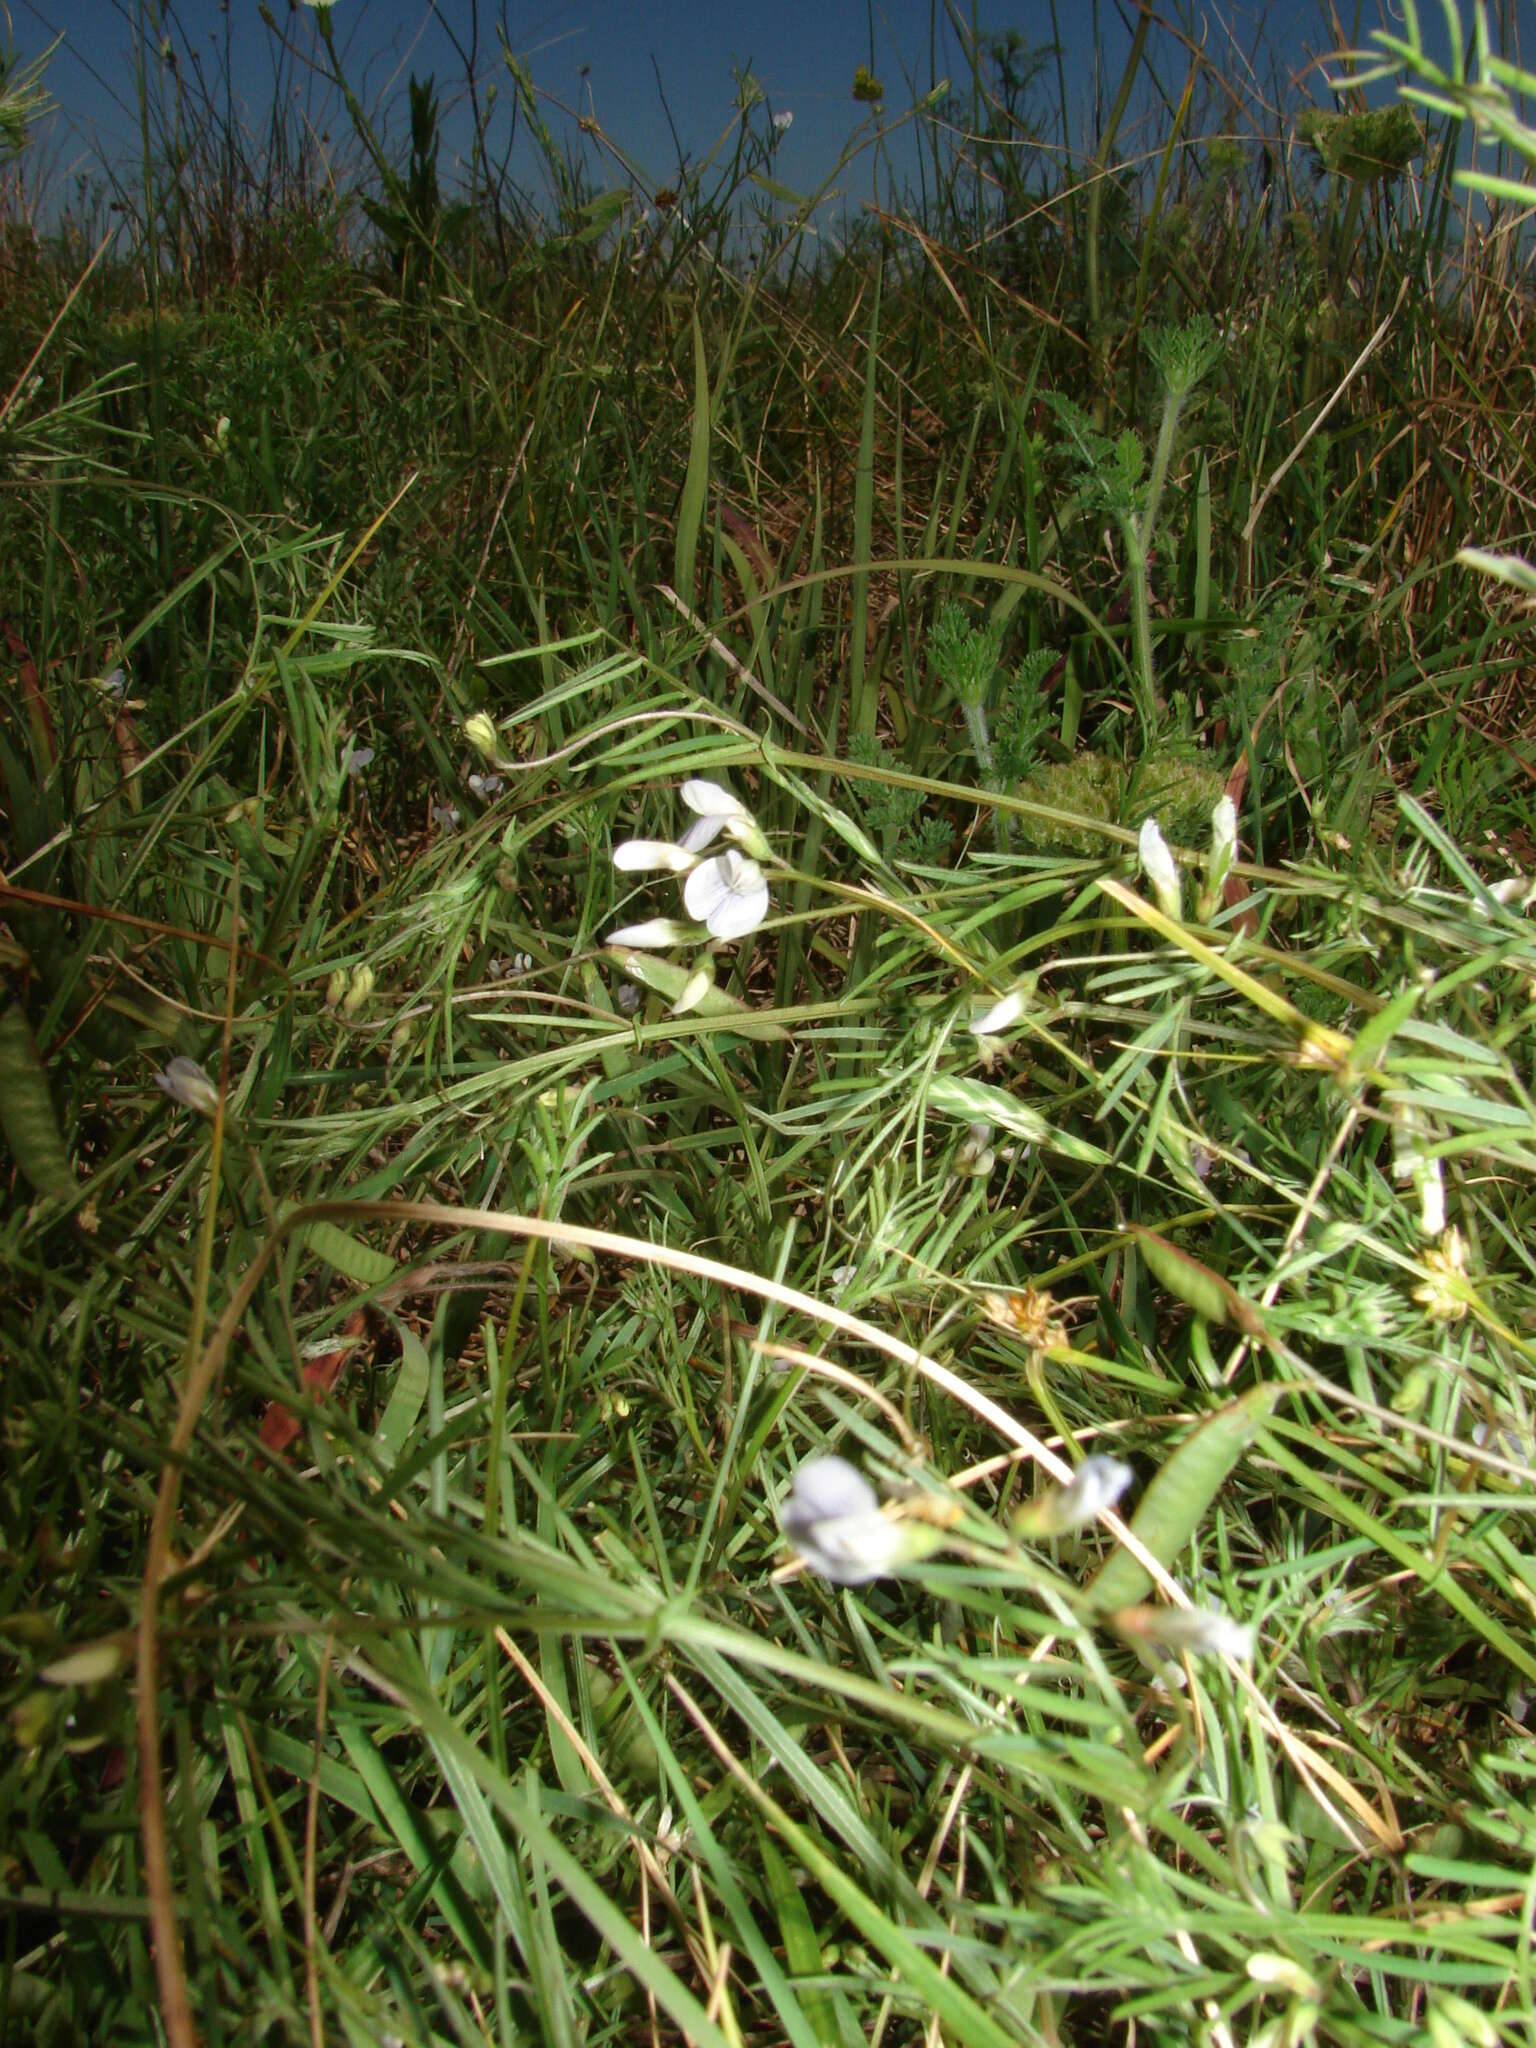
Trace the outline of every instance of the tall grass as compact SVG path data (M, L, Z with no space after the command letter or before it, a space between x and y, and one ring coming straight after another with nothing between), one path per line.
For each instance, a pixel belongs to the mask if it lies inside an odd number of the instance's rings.
M495 55L546 179L519 192L480 118L472 188L451 190L421 80L396 147L354 96L325 12L294 27L337 83L356 153L322 181L295 128L248 139L215 81L142 70L145 162L115 242L5 222L0 337L0 729L4 1371L0 2042L1240 2042L1531 2041L1533 1342L1529 651L1522 595L1453 560L1527 548L1526 243L1455 182L1456 80L1411 133L1346 77L1311 134L1149 18L1099 134L1069 128L1061 69L954 16L969 76L852 111L847 160L889 179L891 124L914 124L922 178L837 238L775 180L771 111L745 79L714 159L661 206L608 136L566 139L525 66ZM614 928L682 914L677 877L614 868L615 844L677 837L690 778L727 787L755 820L768 916L729 943L609 944ZM796 1565L777 1518L808 1461L836 1449L886 1503L839 1539L898 1568L848 1586ZM1121 1507L1076 1512L1088 1454L1132 1468ZM1230 866L1211 836L1224 793L1242 834Z

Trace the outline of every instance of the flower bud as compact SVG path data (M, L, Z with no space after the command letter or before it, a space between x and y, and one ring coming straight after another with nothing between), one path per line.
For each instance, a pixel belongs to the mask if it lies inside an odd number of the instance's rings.
M465 739L478 754L488 762L495 762L499 754L499 740L496 727L492 719L484 712L477 712L470 715L464 722L463 730Z
M375 976L371 967L364 963L354 968L344 997L341 1004L341 1014L349 1019L355 1017L369 1001L375 986Z
M1138 843L1139 859L1159 908L1170 918L1179 919L1182 915L1181 887L1177 866L1155 818L1148 818L1141 826Z
M217 1106L219 1091L202 1066L189 1056L177 1055L170 1060L165 1069L153 1077L156 1084L174 1101L200 1115L212 1116Z
M1012 1521L1017 1534L1031 1538L1056 1537L1084 1527L1117 1503L1135 1477L1132 1468L1122 1460L1100 1454L1085 1459L1069 1481L1049 1490L1044 1496L1020 1509Z

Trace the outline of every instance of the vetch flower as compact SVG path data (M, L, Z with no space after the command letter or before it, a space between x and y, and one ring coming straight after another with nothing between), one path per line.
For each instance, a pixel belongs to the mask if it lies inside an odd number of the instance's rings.
M206 1071L197 1061L186 1055L177 1055L170 1060L165 1068L153 1077L156 1085L177 1103L201 1115L212 1116L217 1106L218 1090Z
M1224 793L1212 810L1212 840L1206 863L1204 877L1197 901L1197 916L1203 921L1209 920L1221 903L1223 887L1237 851L1237 808L1231 796Z
M431 808L433 819L446 835L457 831L461 822L461 815L458 809L452 805L434 803Z
M953 1168L957 1176L984 1177L990 1173L996 1160L996 1153L991 1143L993 1134L991 1125L984 1122L973 1122L968 1125L967 1136L957 1149Z
M704 965L696 969L690 976L676 1000L670 1007L670 1014L674 1016L685 1015L697 1008L715 985L708 966Z
M1235 802L1230 795L1224 793L1212 811L1212 844L1208 862L1208 874L1212 887L1220 887L1236 854L1238 820Z
M343 750L340 764L342 773L354 781L361 780L363 773L375 758L375 749L349 742Z
M489 801L499 795L504 785L502 776L496 774L484 775L472 772L466 777L468 789L483 800Z
M1094 1521L1103 1511L1114 1506L1132 1482L1135 1473L1126 1462L1103 1454L1086 1457L1068 1482L1051 1488L1047 1493L1019 1510L1012 1520L1015 1532L1026 1537L1055 1537L1076 1531Z
M784 110L772 116L772 127L778 134L782 134L788 130L793 123L794 115L791 110Z
M1159 908L1170 918L1179 919L1182 915L1181 885L1176 864L1155 818L1148 818L1141 826L1138 841L1139 859Z
M825 1455L808 1460L798 1468L789 1494L779 1508L779 1526L811 1568L838 1585L863 1585L892 1571L912 1556L911 1530L905 1529L883 1514L873 1487L853 1465L837 1455Z
M645 840L627 840L612 848L612 864L622 872L645 872L663 870L675 873L687 873L697 865L697 856L679 845L668 842Z
M670 919L657 918L635 925L621 928L609 934L605 943L611 947L630 947L642 949L663 950L691 940L697 935L695 928Z
M757 862L732 849L693 868L684 886L684 902L689 914L717 939L732 940L745 936L761 924L769 909L769 894L766 880Z
M1222 1655L1246 1662L1252 1659L1256 1635L1252 1625L1240 1623L1219 1608L1136 1606L1117 1611L1107 1618L1119 1632L1177 1654Z
M979 1038L996 1035L1018 1020L1024 1014L1025 1000L1023 991L1013 990L996 1002L979 1016L973 1019L968 1027L971 1033Z
M684 781L680 792L685 805L695 813L695 822L686 829L678 843L687 850L697 852L711 844L722 833L756 859L765 858L770 851L766 839L746 806L723 786L702 778L691 778Z

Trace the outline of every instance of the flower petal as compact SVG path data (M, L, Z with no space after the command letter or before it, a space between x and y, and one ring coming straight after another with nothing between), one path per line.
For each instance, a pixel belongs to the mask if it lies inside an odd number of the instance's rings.
M706 779L690 778L683 783L681 793L684 803L701 818L747 817L751 815L741 801L722 786Z
M719 818L707 817L696 817L679 837L678 845L685 850L692 852L702 851L714 842L721 830L722 822Z
M1021 1017L1025 1006L1023 994L1016 989L1003 997L970 1023L969 1031L978 1037L993 1035L1005 1029Z

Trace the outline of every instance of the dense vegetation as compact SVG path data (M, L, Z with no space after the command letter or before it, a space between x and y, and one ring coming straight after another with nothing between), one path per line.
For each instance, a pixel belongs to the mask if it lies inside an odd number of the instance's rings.
M0 2043L1210 2043L1535 2042L1532 1454L1536 1390L1530 636L1531 374L1521 132L1493 51L1409 98L1345 82L1308 114L1141 17L1121 89L1085 144L1057 64L1007 37L968 42L969 74L911 106L861 71L840 185L879 195L845 223L777 182L774 114L748 78L718 154L659 193L621 175L623 137L566 131L505 53L475 83L496 77L546 175L525 192L486 154L449 190L432 87L414 81L397 151L347 96L326 12L281 27L324 70L356 152L327 162L283 91L257 144L171 43L139 49L145 161L96 239L88 194L42 231L14 155L0 257L0 1133L0 1348L4 1357ZM4 147L20 150L38 81L11 74ZM1494 192L1464 182L1473 108Z

